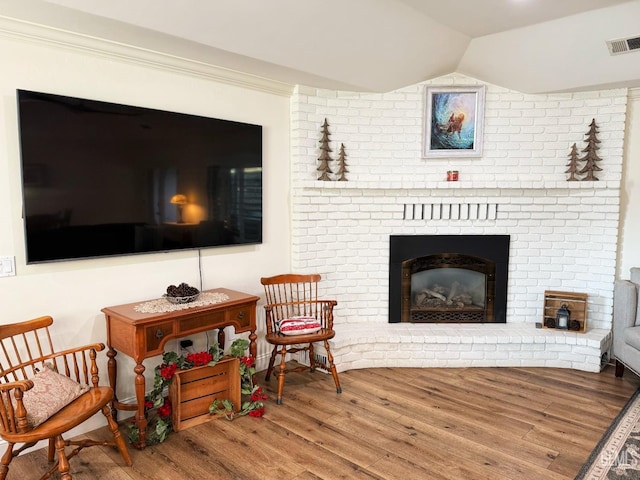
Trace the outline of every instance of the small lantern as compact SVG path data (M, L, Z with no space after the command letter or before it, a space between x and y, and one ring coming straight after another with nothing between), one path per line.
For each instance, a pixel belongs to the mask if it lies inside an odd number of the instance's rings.
M568 309L566 304L562 304L562 306L558 309L556 317L556 328L561 329L568 329L570 322L570 312Z

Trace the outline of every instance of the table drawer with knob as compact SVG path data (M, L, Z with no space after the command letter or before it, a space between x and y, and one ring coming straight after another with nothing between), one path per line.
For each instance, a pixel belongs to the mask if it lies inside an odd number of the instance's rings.
M165 338L173 334L173 322L164 323L150 326L145 329L146 347L146 352L152 352L158 349Z
M255 309L251 306L243 306L238 308L230 309L226 313L226 321L234 324L242 328L251 326Z

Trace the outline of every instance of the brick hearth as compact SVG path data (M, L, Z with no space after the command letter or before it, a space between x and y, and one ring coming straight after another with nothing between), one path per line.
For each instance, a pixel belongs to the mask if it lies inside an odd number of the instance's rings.
M505 324L403 324L372 325L367 327L348 325L340 326L336 338L331 344L335 362L339 372L357 368L388 367L504 367L508 366L569 368L593 372L600 372L602 359L608 360L612 339L610 331L603 329L592 329L584 334L538 329L531 325L519 323Z

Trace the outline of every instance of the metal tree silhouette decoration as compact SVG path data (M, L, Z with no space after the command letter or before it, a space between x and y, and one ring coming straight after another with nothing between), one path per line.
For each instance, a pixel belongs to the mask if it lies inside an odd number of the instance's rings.
M569 168L564 172L571 174L567 180L568 181L576 181L580 180L574 175L577 173L579 167L578 163L579 161L577 148L575 143L571 146L571 151L569 155L570 159L567 165Z
M332 160L329 154L332 150L329 146L329 138L330 134L328 130L328 124L325 117L321 130L320 149L320 155L318 159L320 163L316 170L321 173L317 180L328 181L332 181L330 175L332 172L329 166L329 162Z
M597 138L598 128L593 118L586 138L587 146L582 151L586 154L578 160L586 162L584 167L580 170L580 174L586 173L586 176L581 180L586 181L595 181L600 180L594 175L594 171L603 171L596 163L602 160L596 153L599 148L597 144L601 143Z
M345 175L348 171L346 163L346 158L347 156L345 152L345 148L342 142L339 152L339 156L337 160L339 165L337 173L340 176L336 179L339 181L348 181Z

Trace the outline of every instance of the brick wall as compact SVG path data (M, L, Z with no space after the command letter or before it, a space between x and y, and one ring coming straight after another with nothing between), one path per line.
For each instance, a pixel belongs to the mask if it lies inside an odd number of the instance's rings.
M384 94L341 92L299 87L291 99L292 180L292 270L320 272L324 277L323 294L339 300L336 323L378 325L387 323L389 234L511 234L507 322L535 322L541 320L544 290L582 291L589 295L588 327L610 329L615 272L627 93L626 89L546 95L529 95L486 84L483 155L479 158L425 159L421 158L425 89L426 85L481 85L476 80L460 75L452 75ZM586 135L592 118L599 125L600 182L567 182L565 172L571 145L575 142L580 152L585 146ZM329 123L330 143L334 160L341 144L345 145L348 167L347 182L317 182L320 130L325 117ZM460 181L446 182L446 170L459 169Z

